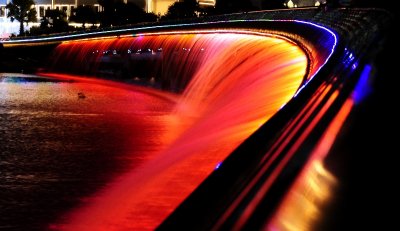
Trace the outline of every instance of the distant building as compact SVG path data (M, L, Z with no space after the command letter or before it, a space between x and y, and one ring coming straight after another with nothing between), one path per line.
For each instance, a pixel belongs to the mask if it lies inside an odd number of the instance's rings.
M38 26L41 18L45 16L46 11L52 9L57 9L61 10L65 12L68 19L71 15L71 14L76 7L80 5L94 5L96 12L102 11L101 7L96 0L34 0L36 4L34 6L37 12L37 23L29 23L24 29L28 29L32 26ZM12 33L17 34L19 31L19 22L17 21L11 22L9 18L7 18L7 13L6 5L12 0L0 0L0 38L9 37Z
M46 10L54 9L58 9L64 11L67 15L69 18L72 12L77 6L82 5L93 5L98 13L100 11L102 10L100 5L98 4L97 0L34 0L35 2L36 3L34 7L36 8L38 20L43 17L44 17ZM7 17L7 13L6 6L11 0L0 0L0 22L5 22Z
M0 0L0 18L5 17L6 17L6 11L5 7L7 3L7 0Z
M95 7L96 12L100 12L104 9L99 5L98 0L34 0L36 4L34 6L36 9L38 22L45 16L46 10L54 9L58 9L64 11L68 19L76 7L80 5L91 5ZM126 3L128 1L136 4L141 7L143 7L146 12L150 13L154 13L158 15L164 15L168 11L168 7L179 0L122 0ZM7 12L6 5L12 0L0 0L0 37L8 37L12 33L18 33L19 29L19 22L11 22L9 18L7 18ZM199 4L204 7L211 6L215 6L216 0L198 0ZM29 23L26 27L27 30L33 25L38 25L38 23Z
M163 15L168 11L168 7L174 3L180 1L178 0L146 0L145 9L146 12L150 13L154 13L158 15ZM209 6L215 6L216 0L198 0L200 6L206 7Z
M99 4L97 0L35 0L35 6L37 13L38 18L42 18L45 14L45 11L51 9L58 9L66 12L68 18L75 8L80 5L93 5L98 13L103 10ZM166 13L168 9L168 7L179 0L124 0L124 2L132 2L136 4L141 7L144 7L144 10L149 13L151 12L162 15ZM0 18L6 18L7 13L6 4L12 0L0 0ZM201 6L215 6L216 0L197 0Z
M177 0L146 0L146 4L145 11L149 13L153 13L161 15L165 14L168 10L168 7L174 3L175 2L177 2Z
M54 9L60 10L65 12L68 18L70 17L73 11L77 6L82 5L93 5L95 8L96 12L102 11L101 10L100 6L97 1L98 0L34 0L36 3L35 7L37 12L37 15L38 19L39 19L45 16L46 9L47 10Z

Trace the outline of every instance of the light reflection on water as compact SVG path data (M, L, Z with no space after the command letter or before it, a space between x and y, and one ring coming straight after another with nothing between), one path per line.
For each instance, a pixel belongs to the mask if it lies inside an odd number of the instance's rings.
M0 230L42 230L59 215L83 200L93 192L105 186L112 177L140 164L165 145L160 137L168 129L166 122L174 103L155 96L137 91L127 90L89 83L58 81L24 75L16 76L0 74L0 225ZM83 93L85 97L79 97L79 93Z

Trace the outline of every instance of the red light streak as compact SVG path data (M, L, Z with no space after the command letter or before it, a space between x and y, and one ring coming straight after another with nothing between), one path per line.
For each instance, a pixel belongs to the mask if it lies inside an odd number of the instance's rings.
M310 158L288 193L283 200L277 211L273 217L268 223L264 230L286 230L291 231L312 230L314 222L320 217L320 209L326 202L329 197L333 186L337 180L323 167L323 161L328 154L338 134L350 112L354 104L353 100L349 97L328 127L312 152Z
M226 211L225 213L216 225L216 230L220 226L225 219L231 214L236 206L243 200L245 196L251 189L255 185L257 180L261 177L263 171L270 168L271 164L276 160L286 146L292 139L297 133L307 119L309 119L311 114L314 113L316 108L333 86L324 84L320 86L312 98L302 110L299 114L290 124L284 131L282 134L273 145L270 150L265 156L261 162L267 161L263 166L259 174L255 176L253 181L249 183L248 187L246 187L238 197Z
M321 108L317 114L295 142L284 156L277 166L268 177L263 184L244 211L243 212L241 217L235 222L234 230L240 230L250 215L255 209L258 204L265 194L276 180L279 175L288 162L306 138L314 128L321 118L326 112L337 97L338 93L336 90L329 98L326 104ZM274 154L275 158L271 158L266 164L262 166L262 169L252 181L250 185L254 185L255 183L261 176L270 166L277 156L281 154L279 151Z

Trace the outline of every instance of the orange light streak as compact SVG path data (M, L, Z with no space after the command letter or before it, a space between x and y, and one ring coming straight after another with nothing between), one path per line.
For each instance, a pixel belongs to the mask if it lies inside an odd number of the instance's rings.
M233 230L240 230L254 210L271 186L275 181L286 165L300 146L308 136L332 104L338 95L338 91L335 91L321 109L304 131L291 147L277 166L272 172L261 187L248 205L243 212L241 217L237 220L234 226ZM274 159L270 159L262 168L259 174L254 178L253 182L260 178L265 171L272 163Z
M289 192L285 197L271 221L266 224L265 230L300 231L313 230L314 225L321 215L320 209L327 203L331 195L332 189L337 183L336 178L328 171L323 167L323 161L328 154L338 134L350 112L354 104L353 100L349 97L344 104L321 138L316 147L312 152L309 160L291 188Z
M290 124L283 133L274 144L270 150L265 156L262 161L263 162L269 158L268 162L263 166L262 170L267 170L270 166L281 153L288 143L299 130L304 123L310 116L314 112L316 108L325 96L333 86L324 84L319 87L317 91L312 98L302 110L299 114ZM218 228L222 223L233 211L236 206L243 200L245 196L251 189L256 183L256 180L252 180L248 185L242 192L238 197L232 204L231 207L227 209L225 213L219 221L215 226L215 230L218 230ZM261 177L261 173L259 173L254 179L258 179Z
M283 151L283 150L298 132L304 124L310 117L312 113L314 113L317 107L321 102L332 87L331 85L327 85L323 84L301 112L293 121L279 138L276 143L272 146L271 150L264 159L268 158L272 154L269 154L273 152L276 154L272 156L272 161L268 162L270 163L276 159L277 155Z

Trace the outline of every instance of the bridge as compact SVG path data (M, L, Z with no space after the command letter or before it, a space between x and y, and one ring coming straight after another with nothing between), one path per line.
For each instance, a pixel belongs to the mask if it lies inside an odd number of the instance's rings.
M158 230L258 230L262 229L275 230L290 230L289 226L304 227L315 224L316 214L322 214L318 219L330 221L322 209L338 181L327 168L327 159L336 159L336 162L350 159L336 153L335 144L358 105L362 105L371 92L371 79L373 71L375 55L379 50L385 34L387 34L392 17L386 11L374 9L330 9L309 8L303 9L253 12L206 17L189 20L138 25L77 33L63 34L33 38L18 38L2 42L0 63L7 63L6 59L13 57L28 61L23 63L13 62L3 69L13 71L21 69L35 72L40 66L42 74L46 74L44 63L50 53L62 44L67 44L73 41L84 43L93 39L119 39L181 34L207 34L212 33L223 34L227 33L273 37L287 41L301 48L308 60L305 75L294 95L279 111L263 124L222 161L210 175L158 226ZM179 93L186 87L187 81L180 80L170 83L170 76L154 74L156 84L151 86ZM106 72L114 80L125 81L124 74L115 72ZM118 55L121 51L109 45L101 51ZM122 55L113 60L114 66L124 63ZM97 70L86 74L105 77ZM52 69L47 75L59 78Z

